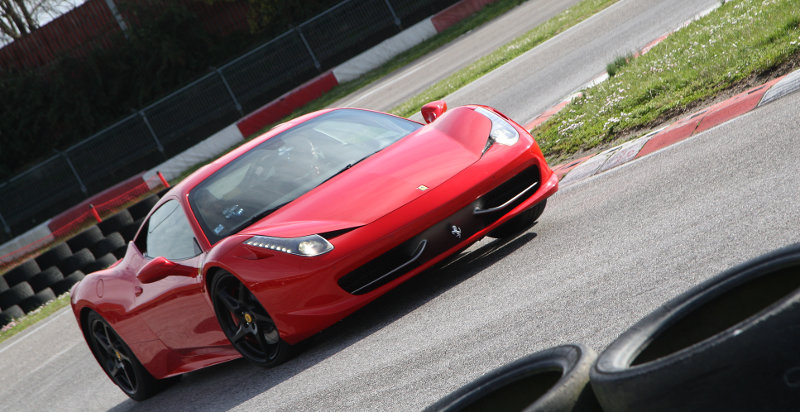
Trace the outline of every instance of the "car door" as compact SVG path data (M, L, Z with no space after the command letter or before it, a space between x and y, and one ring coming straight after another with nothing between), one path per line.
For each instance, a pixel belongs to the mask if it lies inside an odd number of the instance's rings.
M177 199L166 201L153 212L138 235L136 243L144 255L145 263L137 276L136 297L137 310L148 326L165 345L172 349L185 350L184 355L193 355L191 350L229 344L218 324L212 307L205 298L203 282L199 272L204 256L182 206ZM154 269L157 276L147 273L147 265L151 263L162 266Z

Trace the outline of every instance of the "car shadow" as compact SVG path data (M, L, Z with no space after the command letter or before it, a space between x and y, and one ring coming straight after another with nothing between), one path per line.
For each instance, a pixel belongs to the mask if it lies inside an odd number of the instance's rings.
M128 399L109 410L114 411L191 410L195 411L227 410L243 404L269 389L285 382L407 315L419 307L479 273L522 247L537 237L537 233L528 231L511 238L489 241L483 240L442 263L415 276L343 320L298 345L298 355L281 365L268 369L255 366L241 359L217 365L183 375L173 386L150 399L139 403ZM251 405L256 409L262 409L266 405Z

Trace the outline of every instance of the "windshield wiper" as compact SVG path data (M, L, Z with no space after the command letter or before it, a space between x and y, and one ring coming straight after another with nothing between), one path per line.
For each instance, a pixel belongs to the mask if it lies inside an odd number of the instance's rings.
M229 233L235 233L253 224L276 211L281 208L289 202L287 202L277 206L269 208L258 213L250 218L246 221L239 225L233 230Z
M348 164L344 167L326 179L321 182L320 184L324 183L342 173L346 171L362 161L371 156L371 155L363 158L357 161Z

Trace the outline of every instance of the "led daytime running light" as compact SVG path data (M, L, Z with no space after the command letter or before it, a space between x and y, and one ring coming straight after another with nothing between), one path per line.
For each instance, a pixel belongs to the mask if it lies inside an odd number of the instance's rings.
M249 246L272 250L295 255L309 257L318 256L328 252L333 249L333 245L321 236L317 235L313 235L296 238L282 238L263 236L254 236L243 243Z

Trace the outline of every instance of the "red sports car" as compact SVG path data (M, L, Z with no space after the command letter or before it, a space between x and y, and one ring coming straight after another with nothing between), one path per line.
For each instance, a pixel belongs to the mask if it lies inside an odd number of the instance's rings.
M123 259L111 267L86 277L72 291L72 308L91 351L110 378L132 399L144 399L158 391L159 380L240 357L267 367L287 359L293 345L330 326L406 280L482 238L512 236L530 227L543 211L547 198L555 193L559 184L530 133L492 108L473 105L447 110L444 102L432 102L422 109L427 125L387 114L359 109L331 109L308 114L281 125L203 167L172 188L150 212Z

